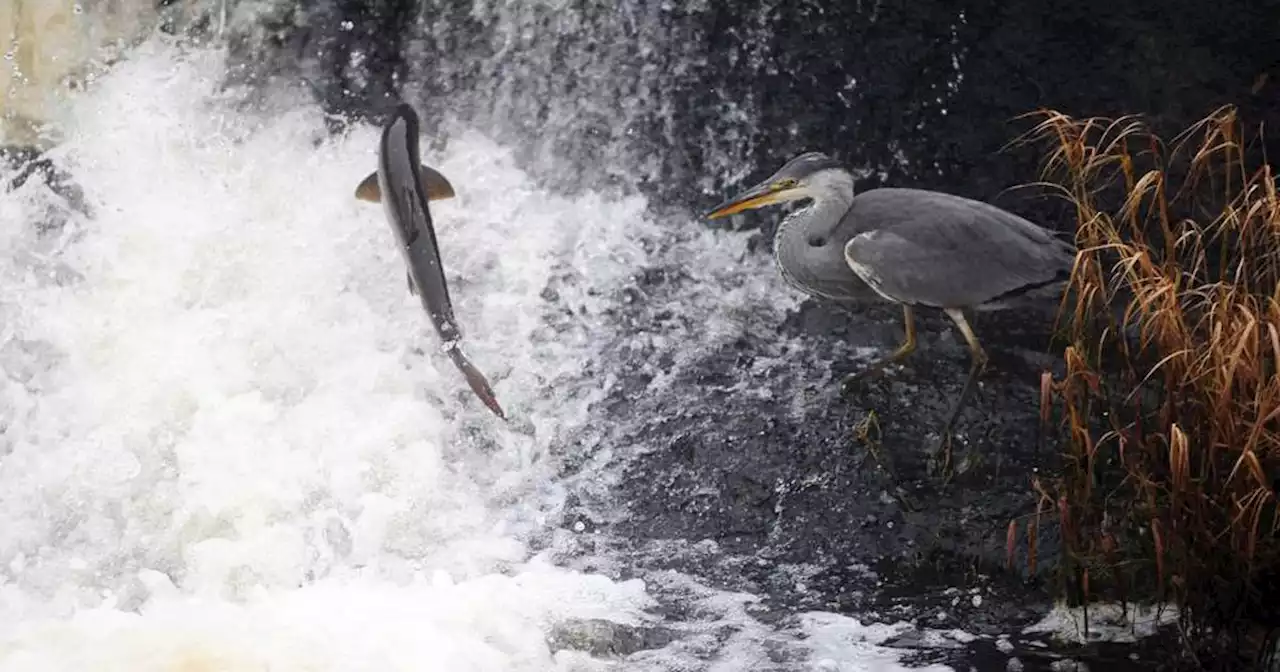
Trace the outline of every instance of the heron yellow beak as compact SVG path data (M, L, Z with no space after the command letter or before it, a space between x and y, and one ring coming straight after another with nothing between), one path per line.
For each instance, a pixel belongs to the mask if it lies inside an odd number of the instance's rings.
M766 184L753 188L734 199L724 202L705 216L709 219L716 219L739 213L744 211L791 200L794 187L788 188L766 182Z

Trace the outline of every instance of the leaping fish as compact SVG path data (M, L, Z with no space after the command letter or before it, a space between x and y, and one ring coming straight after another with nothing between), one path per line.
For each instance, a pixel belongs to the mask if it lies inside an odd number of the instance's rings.
M505 420L505 415L484 375L470 362L460 348L461 333L453 311L429 208L428 201L447 199L455 195L452 185L441 173L421 163L419 151L419 119L410 105L400 103L382 130L377 170L360 182L354 194L360 200L382 203L387 219L399 242L407 267L408 290L419 297L455 366L462 372L472 390L494 414Z

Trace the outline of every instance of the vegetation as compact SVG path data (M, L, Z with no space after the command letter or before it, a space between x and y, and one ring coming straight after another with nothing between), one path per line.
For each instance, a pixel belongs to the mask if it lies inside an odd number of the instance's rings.
M1035 521L1048 517L1062 529L1063 549L1060 576L1068 601L1081 606L1096 600L1168 601L1176 605L1186 653L1194 666L1212 670L1207 652L1239 651L1246 629L1280 624L1280 518L1277 513L1280 461L1280 212L1275 173L1231 106L1219 109L1166 144L1137 117L1076 119L1054 111L1037 112L1038 123L1023 140L1049 146L1043 181L1075 208L1080 252L1060 316L1067 341L1064 377L1044 379L1042 416L1066 432L1062 471L1034 484L1042 498ZM1010 526L1010 551L1021 535L1016 523Z

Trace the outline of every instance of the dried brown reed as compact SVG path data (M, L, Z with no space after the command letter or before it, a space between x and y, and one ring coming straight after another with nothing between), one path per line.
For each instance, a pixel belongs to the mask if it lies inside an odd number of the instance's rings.
M1042 502L1036 516L1055 515L1063 537L1062 586L1072 604L1101 599L1170 600L1178 606L1187 641L1223 636L1240 617L1256 620L1280 613L1280 599L1273 581L1280 566L1276 486L1280 465L1280 205L1274 172L1250 145L1234 107L1222 107L1165 144L1138 117L1077 119L1055 111L1038 111L1036 127L1021 140L1048 145L1042 185L1063 196L1074 209L1079 253L1059 315L1067 344L1064 377L1042 382L1042 419L1057 418L1066 435L1063 468L1055 477L1034 483ZM1016 537L1012 524L1007 538L1011 557Z

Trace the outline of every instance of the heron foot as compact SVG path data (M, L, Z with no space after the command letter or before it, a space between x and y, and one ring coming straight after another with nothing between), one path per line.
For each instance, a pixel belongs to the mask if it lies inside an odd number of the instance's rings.
M842 396L847 396L865 379L881 375L889 364L898 363L915 351L917 344L913 312L911 306L903 305L905 337L903 342L889 355L873 362L862 370L845 376L842 380L840 390Z

